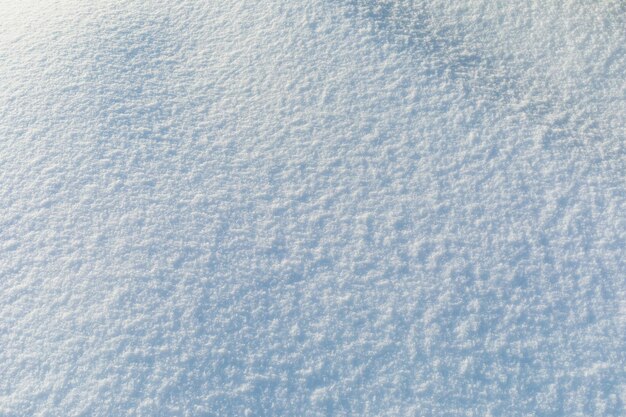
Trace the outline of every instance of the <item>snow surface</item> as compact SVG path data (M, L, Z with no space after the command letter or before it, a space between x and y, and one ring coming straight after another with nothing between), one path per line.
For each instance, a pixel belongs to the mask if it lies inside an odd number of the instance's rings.
M0 0L0 416L625 416L626 406L626 4L620 0L582 1L305 0L149 1Z

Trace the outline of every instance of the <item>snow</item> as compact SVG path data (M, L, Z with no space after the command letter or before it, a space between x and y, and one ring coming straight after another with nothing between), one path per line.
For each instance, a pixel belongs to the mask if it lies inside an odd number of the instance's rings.
M620 0L538 2L406 0L312 0L148 1L0 0L0 387L0 416L326 416L624 416L626 397L626 9Z

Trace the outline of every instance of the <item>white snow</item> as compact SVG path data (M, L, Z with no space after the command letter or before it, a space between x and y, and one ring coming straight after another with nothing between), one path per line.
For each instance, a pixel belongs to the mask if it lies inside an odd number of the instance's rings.
M624 416L626 401L626 8L621 0L582 1L305 0L151 1L0 0L0 416L613 416Z

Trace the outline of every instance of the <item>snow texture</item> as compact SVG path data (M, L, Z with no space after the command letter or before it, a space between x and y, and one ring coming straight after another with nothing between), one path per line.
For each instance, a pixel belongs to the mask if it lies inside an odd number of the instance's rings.
M0 416L616 416L626 416L626 4L620 0L555 0L516 2L493 0L304 0L154 1L0 0Z

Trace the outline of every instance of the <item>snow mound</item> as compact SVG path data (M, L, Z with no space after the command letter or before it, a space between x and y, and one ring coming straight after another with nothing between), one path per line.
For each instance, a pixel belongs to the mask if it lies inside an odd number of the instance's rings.
M0 315L0 415L5 416L601 416L624 416L626 397L626 11L624 2L575 0L538 2L406 0L318 0L146 1L0 0Z

